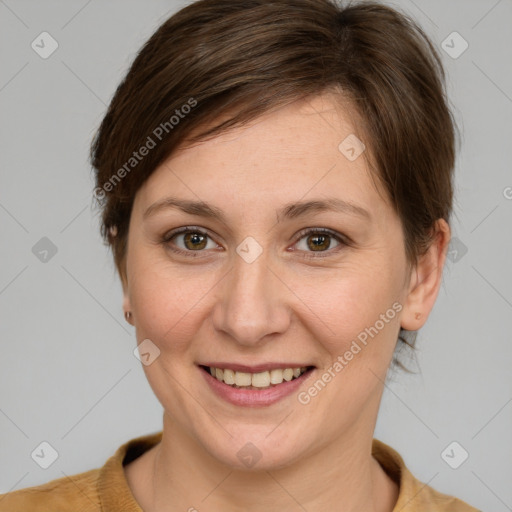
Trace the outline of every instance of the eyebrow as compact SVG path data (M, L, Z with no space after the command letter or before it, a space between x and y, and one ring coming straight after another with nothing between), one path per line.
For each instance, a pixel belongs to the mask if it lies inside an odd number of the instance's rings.
M322 212L333 211L345 214L361 217L367 220L372 220L371 214L367 210L360 206L337 198L327 198L285 204L277 213L277 221L280 223L282 218L289 219L294 219L305 215L312 212ZM147 208L142 216L144 220L160 211L172 208L176 208L188 214L215 219L227 225L226 218L222 210L214 206L202 201L193 201L180 199L173 197L168 197L154 203Z

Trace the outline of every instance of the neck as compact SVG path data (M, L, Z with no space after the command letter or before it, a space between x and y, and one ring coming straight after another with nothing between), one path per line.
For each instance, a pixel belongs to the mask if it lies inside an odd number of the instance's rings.
M232 512L243 509L248 512L263 512L300 509L316 512L331 510L339 512L354 512L361 509L370 512L391 512L397 499L398 489L371 455L373 430L361 436L361 429L354 429L345 436L323 448L311 450L311 454L288 466L269 471L235 470L223 464L201 448L195 440L165 413L162 440L154 452L153 469L153 502L152 511L197 510L205 509Z

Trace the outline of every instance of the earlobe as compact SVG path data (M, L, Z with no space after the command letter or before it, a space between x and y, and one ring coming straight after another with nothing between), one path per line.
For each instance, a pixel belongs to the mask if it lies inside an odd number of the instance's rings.
M439 219L436 223L436 233L434 239L426 253L420 257L418 263L412 272L408 294L404 306L401 318L401 327L406 330L415 331L422 327L425 323L433 307L439 291L442 279L442 273L445 261L447 249L450 238L450 228L444 219Z
M126 321L132 325L133 325L133 316L129 299L127 295L127 294L124 295L123 304L123 308L124 314Z
M132 325L133 325L133 319L131 303L129 296L127 284L125 280L126 279L121 279L122 283L123 291L123 308L124 314L126 321Z

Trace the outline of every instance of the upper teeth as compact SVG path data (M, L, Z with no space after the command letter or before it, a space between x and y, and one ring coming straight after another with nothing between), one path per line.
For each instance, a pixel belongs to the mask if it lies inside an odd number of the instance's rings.
M302 367L281 369L277 369L256 373L239 372L228 369L223 369L210 367L210 373L219 380L229 385L244 386L242 387L251 386L259 388L264 388L274 384L281 384L283 380L288 381L298 377L307 370L307 367Z

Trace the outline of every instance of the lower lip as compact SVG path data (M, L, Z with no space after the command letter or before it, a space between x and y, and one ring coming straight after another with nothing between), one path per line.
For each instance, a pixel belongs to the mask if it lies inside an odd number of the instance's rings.
M235 388L220 381L202 368L198 367L199 371L203 374L206 381L214 393L230 403L239 406L267 406L273 404L297 391L300 386L310 377L315 369L309 369L299 377L289 381L284 381L280 384L259 390L260 389L251 389Z

